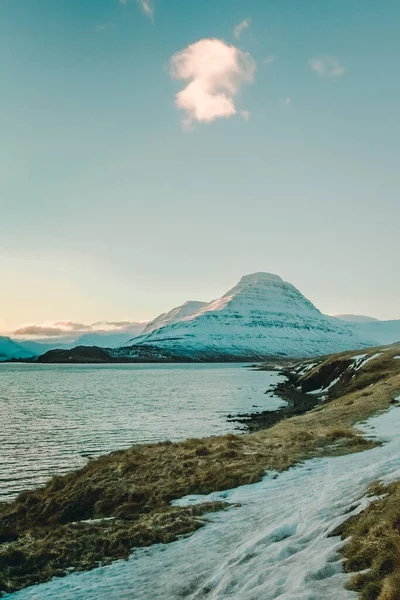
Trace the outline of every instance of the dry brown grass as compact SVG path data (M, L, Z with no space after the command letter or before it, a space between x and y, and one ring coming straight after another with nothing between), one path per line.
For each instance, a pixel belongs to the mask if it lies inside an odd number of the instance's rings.
M370 504L362 513L352 518L341 527L341 533L344 538L350 537L350 541L345 546L342 552L346 558L345 569L349 572L368 571L354 575L348 587L359 592L360 600L398 600L400 596L400 481L386 487L378 486L370 492L379 494L384 496Z
M145 547L155 543L166 543L176 540L178 536L191 534L205 523L204 514L224 509L227 505L222 502L211 502L200 505L182 508L170 508L151 512L132 521L118 519L87 523L73 523L35 530L28 530L14 543L0 545L0 589L9 592L37 583L44 582L55 576L64 576L66 567L73 567L77 570L87 570L110 563L117 558L124 559L129 557L133 547Z
M193 439L178 443L165 443L137 446L124 451L115 452L88 463L84 468L62 477L55 477L43 488L21 494L13 504L0 506L0 589L11 591L65 572L65 568L88 569L99 563L127 557L133 547L170 541L179 535L192 532L200 526L199 515L182 508L170 508L170 501L188 494L205 494L259 481L266 470L284 470L307 458L361 451L371 447L375 444L361 437L353 425L388 407L400 388L400 363L391 357L400 352L398 348L389 350L340 385L340 394L336 387L330 401L303 415L284 420L267 430L240 436L231 435L202 439ZM354 352L326 358L302 380L318 377L321 367L328 378L341 367ZM113 518L101 524L73 524L79 520ZM161 531L157 524L160 519L168 524Z

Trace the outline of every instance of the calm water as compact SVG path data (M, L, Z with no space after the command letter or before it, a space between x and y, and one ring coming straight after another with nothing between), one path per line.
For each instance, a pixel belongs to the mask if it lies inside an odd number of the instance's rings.
M85 464L87 458L129 446L135 443L182 439L226 433L234 429L235 425L225 420L228 414L278 408L283 403L277 398L267 396L264 392L282 378L274 373L255 371L235 365L45 365L0 364L0 500L10 499L22 490L42 484L55 473L62 473Z

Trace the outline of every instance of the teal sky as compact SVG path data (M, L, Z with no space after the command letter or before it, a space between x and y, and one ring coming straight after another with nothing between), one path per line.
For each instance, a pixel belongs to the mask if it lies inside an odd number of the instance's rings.
M136 0L2 0L0 10L0 133L0 275L1 279L0 328L3 332L24 323L43 323L64 319L90 323L99 320L145 320L188 299L211 300L235 284L242 274L261 270L276 273L294 284L325 313L365 313L382 318L400 318L399 238L400 210L400 118L399 38L400 3L396 0L153 0L154 20L149 19ZM172 79L169 68L170 57L190 44L214 37L249 53L257 65L253 82L244 82L234 99L237 111L249 111L248 120L238 115L182 128L183 111L175 107L175 95L189 83ZM310 60L337 61L339 72L322 72L311 68ZM249 25L235 38L235 27L248 18Z

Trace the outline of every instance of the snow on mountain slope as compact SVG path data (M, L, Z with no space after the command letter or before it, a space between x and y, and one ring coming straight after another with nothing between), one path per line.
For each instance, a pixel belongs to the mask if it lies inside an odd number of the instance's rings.
M167 313L163 313L148 324L143 331L143 335L148 334L157 329L176 322L184 320L195 315L208 304L206 302L194 301L186 301L183 305L176 307Z
M232 357L256 359L272 355L309 356L325 354L365 346L366 341L359 338L352 325L324 315L292 285L282 280L279 276L266 273L256 273L243 277L237 285L220 298L204 306L196 312L182 321L171 323L143 334L133 340L132 352L136 345L149 345L192 357L196 357L205 360L222 358L228 355Z
M361 315L352 315L335 315L336 318L345 321L354 325L354 330L360 338L367 340L373 340L376 345L387 345L400 341L400 320L394 320L382 321L374 318Z
M391 320L389 321L377 321L365 323L359 323L355 325L355 332L363 339L373 339L376 345L388 345L400 341L400 320Z
M373 317L365 316L365 315L343 314L338 314L333 316L343 321L349 322L352 323L362 323L379 322L379 320Z
M132 338L132 336L136 336L143 332L143 327L138 326L136 330L132 329L126 332L97 332L84 334L75 340L72 346L82 345L89 346L112 347L120 346L129 342Z
M31 357L35 354L29 351L19 344L15 342L9 337L0 337L0 362L12 358L26 358Z
M40 342L28 340L21 341L17 340L17 343L33 356L39 356L43 354L48 351L55 349L65 349L70 348L76 344L72 343L67 344L56 341Z

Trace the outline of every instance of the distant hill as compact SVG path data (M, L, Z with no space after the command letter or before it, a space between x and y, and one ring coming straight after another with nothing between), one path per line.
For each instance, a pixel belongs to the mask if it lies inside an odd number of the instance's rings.
M136 337L138 335L143 331L143 325L141 324L136 328L131 327L129 331L125 332L96 332L84 334L75 340L73 346L79 345L80 346L90 346L111 347L124 345L128 343L132 336Z
M340 314L338 315L334 315L334 317L347 322L358 323L362 323L375 322L379 321L378 319L371 317L362 315L344 314Z
M393 320L389 321L379 321L360 323L355 325L357 334L363 339L370 339L374 341L374 345L389 345L400 341L400 320Z
M355 330L361 339L369 340L373 340L376 345L386 345L395 343L400 341L400 320L394 320L382 321L371 317L360 315L336 315L336 317L342 320L355 325Z
M36 359L40 363L55 363L60 364L67 363L71 364L88 363L128 363L147 362L151 363L170 362L187 362L187 358L168 351L156 349L158 348L136 346L135 351L128 355L122 351L96 347L79 346L72 349L64 350L51 350Z
M79 346L72 349L62 350L50 350L38 358L38 363L106 363L112 361L106 349L95 347Z
M23 345L18 343L14 341L9 337L0 337L0 361L3 360L3 361L11 358L14 359L23 359L28 358L32 356L32 352L26 349Z

